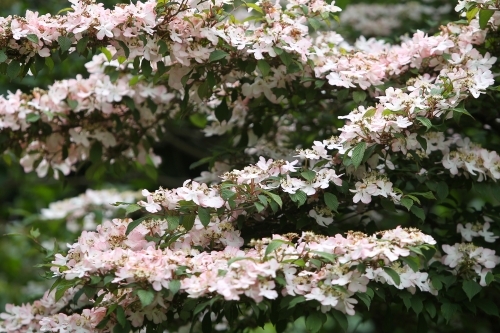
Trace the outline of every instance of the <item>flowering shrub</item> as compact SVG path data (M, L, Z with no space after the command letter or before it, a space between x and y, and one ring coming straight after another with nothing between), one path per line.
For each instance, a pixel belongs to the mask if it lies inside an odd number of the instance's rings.
M455 8L463 18L441 26L434 35L419 30L392 43L362 37L352 42L329 28L342 22L336 1L236 2L229 0L168 2L162 0L120 4L109 10L91 0L71 0L71 10L56 16L27 12L25 17L0 18L0 71L13 78L36 74L73 52L93 58L86 65L89 75L59 81L45 89L12 92L0 99L0 150L17 158L25 171L61 179L86 164L89 178L136 162L156 168L163 160L153 145L167 139L170 128L186 121L209 137L219 136L220 148L197 164L209 163L210 171L173 189L142 190L143 199L131 204L108 197L109 202L118 201L133 218L107 219L93 231L85 230L66 252L55 254L49 263L51 275L57 279L41 300L19 306L9 305L1 315L0 332L155 332L189 330L241 331L271 322L277 331L293 330L292 323L302 319L308 332L319 332L333 322L337 330L347 330L349 316L363 316L383 332L412 323L421 331L438 328L444 330L467 326L467 317L481 316L491 323L498 314L497 305L500 257L495 254L500 220L498 213L500 168L499 136L488 132L499 123L495 100L500 18L497 1L459 1ZM68 218L68 224L84 215L76 211L69 214L60 202L42 214ZM445 13L447 6L434 13L420 6L421 15ZM393 7L394 12L403 13L406 7ZM394 324L394 318L405 318L405 322Z

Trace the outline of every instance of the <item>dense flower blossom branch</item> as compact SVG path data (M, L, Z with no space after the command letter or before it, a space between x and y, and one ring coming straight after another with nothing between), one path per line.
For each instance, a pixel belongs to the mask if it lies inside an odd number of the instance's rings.
M394 47L374 40L362 40L351 46L335 33L318 33L317 37L309 37L307 24L316 29L340 8L322 1L290 1L286 6L261 0L249 8L257 18L242 23L221 10L230 1L190 2L165 6L150 2L118 6L109 11L91 1L72 0L73 13L53 17L28 13L26 18L9 17L0 21L0 48L11 66L36 57L49 56L51 51L83 51L87 46L112 45L103 53L116 56L114 62L100 54L87 66L92 76L59 82L45 91L36 90L30 95L12 94L0 100L0 122L3 132L13 136L24 156L21 162L27 171L34 169L43 177L49 165L66 175L77 162L89 159L96 142L105 147L103 158L109 158L107 148L131 148L127 136L136 131L155 139L163 122L178 111L178 102L187 100L212 123L205 130L206 135L222 134L233 128L244 128L251 110L250 101L262 97L286 110L290 102L279 89L288 89L298 82L305 88L312 84L325 95L335 96L343 88L362 88L380 101L373 107L359 106L345 117L349 122L340 129L340 136L315 142L311 148L296 150L295 160L260 158L257 163L221 174L221 183L209 186L190 179L177 189L143 190L144 199L127 207L128 213L143 209L148 214L136 220L118 218L98 226L96 232L84 231L65 254L56 254L51 270L57 278L54 291L32 305L10 306L0 316L0 332L85 332L108 331L121 327L128 331L153 323L159 325L169 320L194 321L199 312L187 310L189 319L180 315L182 306L193 300L192 306L235 300L250 304L295 299L325 313L333 309L352 316L358 311L356 304L372 291L374 285L437 296L432 274L436 266L485 287L492 281L492 271L500 261L494 250L469 244L441 245L445 255L429 268L426 251L434 252L435 239L414 228L383 230L371 236L358 232L326 236L307 231L248 240L241 225L258 222L290 222L286 211L304 206L301 212L317 222L311 229L324 231L335 222L336 212L373 206L373 196L407 207L410 196L393 186L395 163L417 157L430 163L438 162L453 175L473 176L478 181L500 178L500 156L456 135L446 138L443 132L428 132L436 119L450 118L454 112L467 113L458 104L469 96L478 97L493 84L492 66L496 59L473 48L484 41L486 32L476 17L468 17L469 25L449 23L435 37L419 32ZM458 224L457 229L467 242L480 235L489 243L497 238L489 229L489 220L484 225ZM421 74L384 90L375 87L413 68ZM35 141L23 135L43 124L51 128ZM217 111L226 106L232 111L231 117L221 122ZM165 76L165 86L150 83L151 75ZM122 134L110 132L118 122L125 124ZM490 22L495 25L500 17L492 14ZM110 75L106 68L115 67L117 75ZM129 158L137 159L141 153L130 152ZM130 96L133 103L125 103L125 96ZM72 307L70 299L81 302Z
M66 257L57 256L53 272L67 279L84 278L97 274L104 276L109 273L114 274L113 283L124 286L134 282L150 284L155 291L171 288L171 280L181 280L179 292L184 292L195 298L220 295L227 300L238 300L243 294L259 303L263 298L276 299L281 288L281 295L304 295L306 299L319 301L324 312L331 307L352 315L357 301L352 297L355 292L365 292L367 283L372 280L393 285L401 289L406 288L413 292L417 288L423 291L433 292L426 273L412 270L407 266L396 263L399 258L411 255L410 247L427 246L435 244L433 239L417 230L398 229L382 232L376 237L352 232L345 238L341 236L328 237L307 233L302 234L296 245L290 242L299 235L279 236L252 242L253 247L243 251L229 246L224 251L207 253L190 250L155 249L154 244L143 238L149 234L162 233L168 228L160 223L141 225L125 236L128 220L115 220L104 224L96 232L84 232L77 243L72 246ZM402 281L395 282L388 271L387 266L399 272ZM312 258L324 260L320 267L314 267ZM361 263L367 266L365 271L352 269ZM283 276L287 284L281 286L276 276ZM129 317L144 315L125 310ZM187 274L178 274L180 266ZM169 307L159 307L158 311L165 311ZM95 248L95 244L100 244L101 251ZM272 252L268 250L269 245L274 247ZM275 248L277 241L281 246Z
M145 163L149 154L155 164L160 162L148 148L147 136L156 140L165 113L168 109L171 115L175 113L175 107L170 105L175 96L166 91L165 87L139 82L133 86L128 85L132 74L120 75L113 83L104 71L107 66L121 67L117 61L109 63L104 54L100 54L85 66L91 74L87 80L78 75L76 79L57 81L46 91L37 88L29 95L18 92L0 98L0 123L1 133L11 140L8 149L22 152L20 162L27 173L35 169L40 177L46 176L50 166L66 176L79 162L94 158L100 160L123 157ZM129 98L131 108L123 104L119 104L125 97ZM92 148L99 148L100 156L92 156ZM118 132L112 130L120 125L122 129ZM155 106L153 111L149 102L153 102ZM42 128L42 131L34 131L35 128ZM27 137L26 132L32 133Z
M376 108L358 109L346 117L353 122L365 117L363 126L343 126L341 138L348 145L362 139L369 143L382 141L379 133L376 137L366 136L356 139L351 132L370 131L376 133L382 131L385 142L389 141L392 135L406 131L417 117L434 117L439 115L441 110L453 109L465 95L466 89L476 97L492 83L491 73L488 69L496 58L483 57L472 48L472 43L481 43L485 35L477 26L477 20L473 20L469 26L449 26L441 35L429 37L420 32L400 46L383 45L373 40L359 41L350 54L345 55L343 48L349 49L340 36L320 34L318 38L310 42L310 58L316 78L326 78L331 85L349 87L354 83L365 89L371 85L382 84L387 74L396 75L412 66L418 68L426 64L441 70L438 77L419 77L404 90L389 88ZM128 74L119 76L115 82L106 77L96 60L86 66L92 74L90 78L62 81L51 87L48 92L34 91L32 96L25 96L18 92L2 100L5 112L0 119L3 128L12 129L17 137L30 128L31 122L41 121L50 123L52 129L42 138L28 138L29 144L19 137L23 157L21 161L26 171L36 170L40 176L46 175L49 166L67 175L78 161L88 159L91 145L88 138L101 142L108 151L120 149L144 162L146 152L142 144L138 144L139 155L133 154L134 147L128 147L125 140L115 137L107 127L114 126L115 121L110 115L117 114L125 118L128 108L120 103L125 95L131 95L140 114L138 124L130 124L134 130L156 125L147 134L155 138L159 118L165 111L172 115L176 113L172 99L188 92L191 100L198 100L200 89L186 92L180 83L182 76L190 73L193 65L174 58L172 54L168 57L157 56L154 62L150 56L141 54L156 67L155 62L162 62L171 67L168 73L168 80L172 93L165 94L165 88L140 81L131 87L128 83L132 77ZM207 135L223 134L235 126L243 126L248 113L248 100L264 94L270 102L284 101L272 91L300 78L297 73L287 74L287 67L279 65L268 69L271 76L266 76L261 66L251 76L234 70L226 80L253 78L254 82L241 84L240 98L227 105L232 110L230 120L219 122L213 111L226 101L214 96L208 108L199 103L197 110L207 112L211 124L205 131ZM77 115L83 110L89 111L100 110L104 116L103 129L67 126L67 120L74 111ZM95 8L96 15L109 15L96 5L76 3L73 15L83 8ZM234 91L239 84L231 84L221 88L220 94L225 95L224 89ZM157 105L158 110L153 114L145 100L150 100ZM182 30L204 38L201 32L195 34L190 24ZM123 51L123 45L115 43L119 53ZM274 7L273 13L281 13L281 7ZM438 101L437 91L446 95ZM333 48L326 42L336 40ZM184 43L187 39L179 35L178 39ZM452 60L446 60L443 54L449 54ZM126 67L114 65L126 73ZM132 5L126 10L138 10ZM307 31L302 31L302 37L306 38ZM58 127L53 117L61 122ZM47 110L58 110L54 114Z

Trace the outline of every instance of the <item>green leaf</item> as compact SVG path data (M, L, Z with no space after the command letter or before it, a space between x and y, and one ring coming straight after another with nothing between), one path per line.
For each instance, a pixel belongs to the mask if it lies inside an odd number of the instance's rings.
M136 204L132 204L128 205L125 209L126 211L126 215L127 215L141 209L142 207L140 205Z
M367 95L364 91L354 91L353 94L353 99L355 103L359 103L363 102L366 99ZM375 109L372 110L375 112Z
M119 40L118 41L118 42L121 48L123 49L124 53L126 59L125 60L129 58L130 54L130 51L127 45L123 41ZM78 49L78 43L77 45L77 51ZM162 42L164 41L160 41L160 43ZM161 50L161 46L160 49L158 50ZM161 51L160 52L161 54Z
M433 302L429 301L426 301L424 304L424 306L427 312L430 316L432 318L436 317L437 311L436 307Z
M137 295L140 301L143 308L151 304L153 301L155 297L155 293L151 290L138 290L137 293Z
M169 51L168 46L164 40L160 40L158 43L159 49L158 48L159 53L165 56L167 55Z
M395 207L394 202L386 198L382 197L380 197L380 202L383 209L389 212L396 212L396 208Z
M443 284L439 278L439 276L434 276L436 277L431 278L431 282L433 287L438 291L442 289L443 285Z
M301 190L297 190L296 193L293 194L289 194L290 197L292 201L298 203L298 207L302 206L305 203L307 199L307 195L302 191Z
M433 126L431 122L428 118L417 116L419 117L416 117L417 120L429 130Z
M311 251L311 253L316 255L324 259L325 259L331 263L336 264L337 262L336 260L337 256L333 254L321 251Z
M175 295L176 294L178 293L181 287L181 281L179 280L172 280L170 281L169 282L169 288L168 288L170 292Z
M413 295L410 299L412 308L417 315L421 313L423 309L423 303L421 298L416 296L419 296L417 295Z
M479 293L482 289L482 288L476 281L470 280L466 280L468 281L463 281L462 288L466 294L469 299L470 302L474 296Z
M288 307L290 309L294 307L294 306L298 304L306 301L305 297L301 295L300 296L296 296L289 302Z
M353 166L357 169L361 163L363 159L364 154L366 149L366 143L364 142L359 142L352 150L352 154L351 158Z
M184 215L180 216L180 222L182 225L186 230L187 231L191 230L194 225L195 219L196 219L196 215L194 214L190 214L188 215Z
M4 50L0 50L0 63L4 63L8 58Z
M78 106L78 101L70 99L67 99L67 103L69 107L73 110L75 110Z
M316 176L316 172L315 172L311 170L308 170L301 173L301 176L308 181L313 181Z
M376 112L376 109L374 108L369 108L365 113L363 116L363 118L370 118L374 116Z
M347 318L345 314L341 312L336 310L332 310L330 313L332 314L337 324L342 328L344 332L346 332L348 328L348 322Z
M292 62L293 60L290 54L286 52L283 51L279 56L284 65L288 68L288 67Z
M485 29L487 26L489 19L493 16L494 12L494 10L488 9L481 9L479 12L479 21L480 29Z
M103 155L103 147L101 143L96 141L96 142L93 143L89 153L89 157L91 161L95 163L98 162L102 161Z
M495 280L495 279L494 275L490 272L488 272L485 277L486 286L487 285L488 285Z
M419 254L420 255L424 256L424 255L420 248L418 247L409 246L408 248L415 253Z
M396 286L400 285L401 282L399 274L391 268L384 266L386 267L382 267L385 273L391 277L394 282Z
M464 114L469 116L474 119L474 117L463 107L457 107L452 110L460 114Z
M282 54L284 52L283 49L277 47L273 47L273 49L278 56Z
M307 19L308 22L314 30L317 30L321 28L321 22L314 18L311 17Z
M275 202L279 205L280 209L282 206L282 200L280 196L268 191L262 191L266 194Z
M207 227L211 220L211 215L208 209L207 209L203 207L198 207L198 216L203 226Z
M30 41L36 44L38 44L39 40L38 36L35 34L28 34L26 38Z
M261 72L263 77L264 77L268 76L270 71L271 67L267 62L267 61L263 59L259 59L257 63L257 66Z
M19 61L15 61L13 60L8 64L7 71L7 75L10 79L14 79L15 78L20 74L21 70L21 65Z
M425 219L425 214L424 210L420 207L416 206L412 206L411 208L411 212L421 220L424 221Z
M58 42L61 52L65 52L69 50L72 44L71 39L66 36L59 36L58 38Z
M426 192L422 192L412 193L414 195L418 195L428 199L436 199L436 198L432 192L430 191Z
M325 192L324 195L324 201L328 208L333 211L337 212L337 211L339 204L337 197L333 194L328 192Z
M449 322L449 321L453 315L457 313L460 308L458 305L451 303L443 303L441 307L441 313L446 321Z
M494 316L499 317L499 310L497 305L490 299L486 298L482 298L480 299L476 299L475 304L476 302L477 307L478 307L487 314L490 315Z
M370 307L372 299L365 293L357 292L356 295L367 307L368 311L370 308Z
M80 54L84 53L87 48L88 42L89 42L89 38L88 36L84 36L77 42L76 49L79 54Z
M400 257L400 261L401 260L406 264L415 272L419 271L420 261L418 257L409 256L407 257Z
M214 62L222 59L229 55L227 52L220 50L215 50L210 54L209 58L209 62Z
M284 244L285 244L289 243L283 240L277 239L276 240L272 240L267 246L265 251L265 255L266 257L271 253L280 247Z
M152 68L150 63L148 60L144 59L142 59L141 64L141 70L143 75L147 77L149 77L150 76L152 72Z
M216 107L214 111L216 117L219 122L225 121L229 121L232 117L232 113L229 109L227 103L226 98L223 98L220 104Z
M443 181L437 184L437 188L436 192L437 196L440 200L443 200L447 198L449 193L448 185Z
M262 204L258 202L255 202L254 205L256 208L258 213L262 212L265 208L266 207Z
M221 190L221 197L226 201L234 197L237 194L233 191L225 188Z
M198 96L202 99L208 98L210 96L210 92L211 90L208 84L208 82L204 81L206 82L203 82L199 85L197 90Z
M413 200L407 197L402 197L400 201L401 205L403 205L409 212L410 210L410 209L413 205Z
M176 229L179 225L180 221L180 217L178 216L168 216L166 217L168 224L168 230L172 231Z
M245 3L245 7L246 6L260 13L260 14L264 14L264 13L263 9L256 4L254 3Z
M40 115L37 113L30 113L26 115L26 121L29 122L36 122L40 119Z
M424 137L417 135L416 139L419 144L421 145L422 149L426 151L427 149L427 141Z
M51 72L54 67L54 62L51 57L46 57L45 60L45 64L48 68Z
M307 316L305 323L308 332L313 333L319 332L323 325L326 321L326 315L318 311L314 311Z
M36 228L32 227L30 231L30 235L34 238L38 238L41 234L38 228Z
M141 223L145 220L151 216L147 215L137 219L129 223L128 227L127 225L126 235L130 234L130 232L134 229Z
M121 327L125 327L127 322L125 312L122 306L118 305L116 308L116 318Z
M264 207L266 207L268 204L268 198L266 196L262 195L258 195L257 197Z
M207 120L206 116L198 113L196 113L189 116L189 121L190 119L191 123L197 127L202 129L205 128L206 124L207 124Z

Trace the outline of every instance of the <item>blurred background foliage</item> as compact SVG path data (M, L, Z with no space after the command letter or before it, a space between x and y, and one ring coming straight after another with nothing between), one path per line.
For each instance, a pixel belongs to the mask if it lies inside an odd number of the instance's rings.
M206 165L190 169L191 164L210 155L215 148L231 153L227 146L221 146L226 138L206 138L197 130L194 121L189 119L179 119L168 128L168 135L154 147L156 153L162 157L163 163L157 171L150 166L132 166L122 175L109 170L102 176L89 178L85 175L86 165L62 181L50 179L40 179L34 174L25 174L20 165L7 154L0 161L0 292L0 312L2 312L6 303L19 303L31 301L41 296L49 282L43 277L45 270L34 266L43 262L44 256L29 232L39 230L44 246L50 247L56 238L61 243L72 242L77 235L68 231L63 220L47 222L39 219L37 214L52 202L77 195L88 189L114 188L137 190L145 188L153 190L159 186L170 188L180 186L185 179L197 177ZM451 130L465 134L488 149L494 149L500 145L500 129L498 103L500 93L496 90L490 90L487 97L476 100L467 101L466 108L478 121L473 122L463 119ZM497 185L476 184L472 191L465 190L453 192L452 199L438 206L429 207L438 219L453 219L468 213L472 218L486 206L492 211L498 210L499 217L500 191ZM52 71L45 69L36 77L27 77L22 80L9 81L7 77L0 77L0 95L19 89L26 92L35 87L47 88L55 80L73 77L79 73L86 76L84 64L87 60L75 54L62 61L55 60L56 65ZM339 121L338 115L348 113L356 104L343 102L338 105L338 110L325 112L320 109L302 116L299 112L292 115L299 119L300 130L294 132L291 138L291 144L300 143L306 146L328 134L324 129L330 127L334 129L342 126L343 121ZM400 42L400 36L421 29L431 34L437 32L440 25L458 18L453 10L457 1L445 0L422 0L418 3L439 7L446 3L450 4L450 13L441 15L439 22L427 16L420 21L407 21L382 39L392 42ZM37 11L41 14L50 13L54 14L70 5L66 0L0 0L0 16L15 15L23 16L27 10ZM377 310L369 312L370 318L352 317L349 322L350 332L374 332L373 322L377 322ZM338 0L335 4L343 8L348 4L375 3L393 6L409 1L387 0ZM408 223L396 214L373 227L384 229ZM353 42L361 34L348 25L341 25L336 29L348 40ZM488 322L480 325L475 321L471 321L471 327L463 327L464 331L488 332ZM492 36L487 49L498 57L500 45L498 36ZM299 319L294 325L293 332L305 332L305 325ZM124 0L99 0L107 7ZM332 332L337 329L333 322L324 329ZM254 331L271 333L274 328L266 326L265 330ZM377 323L377 327L386 327L391 324ZM493 71L500 72L497 64ZM421 225L424 231L427 226Z

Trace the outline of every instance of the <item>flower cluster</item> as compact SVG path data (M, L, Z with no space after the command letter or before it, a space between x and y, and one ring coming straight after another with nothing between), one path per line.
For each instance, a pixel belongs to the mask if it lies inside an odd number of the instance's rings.
M167 92L165 86L155 86L141 81L133 86L128 85L132 74L120 75L113 83L108 75L104 74L105 68L109 66L123 68L118 61L109 62L104 54L96 55L86 66L91 75L86 79L79 75L74 79L59 81L50 86L48 90L35 89L28 95L21 92L11 93L6 97L0 97L0 130L11 137L13 143L7 149L18 149L22 151L20 162L27 173L35 169L40 177L45 177L50 167L65 175L69 174L77 163L94 157L92 149L102 153L94 158L101 160L123 157L136 160L145 164L149 154L155 163L159 163L159 158L144 148L146 137L157 138L157 131L165 120L161 120L167 110L173 114L176 107L168 106L174 95ZM131 99L131 104L137 112L122 104L116 104L126 96ZM148 100L156 104L155 111L151 110ZM122 128L120 132L113 131L117 124L121 124ZM131 140L136 136L135 145L131 145ZM44 131L32 131L40 126ZM53 176L58 177L57 171ZM27 136L26 132L33 133Z
M95 210L99 210L105 220L114 217L119 207L111 205L116 202L133 203L139 198L140 193L131 191L119 191L115 189L95 190L88 189L83 193L78 196L51 203L48 208L42 209L40 215L41 219L46 220L65 219L66 223L66 227L69 231L74 232L80 231L82 227L78 221L83 220L83 230L94 230L97 225Z
M356 182L354 191L353 189L349 190L354 193L353 202L356 203L360 201L366 204L371 202L371 196L382 196L386 198L391 198L395 202L399 202L402 194L395 192L392 186L393 184L383 175L376 173L372 172L367 176L363 178L361 182Z
M442 246L443 250L446 254L442 257L441 262L445 265L451 268L453 273L463 275L466 277L480 277L480 286L487 286L486 278L487 274L491 272L494 267L500 263L500 257L495 255L495 251L490 249L476 246L471 243L457 243L453 245L448 245L446 244Z
M349 5L345 10L341 12L340 18L342 25L355 30L366 36L388 36L395 30L400 28L407 24L408 21L421 22L423 17L428 17L438 21L441 15L450 13L451 7L448 3L436 8L436 7L414 1L404 3L384 4L370 4L366 3Z
M473 224L471 223L466 223L465 226L460 223L457 226L457 232L460 233L463 239L468 242L472 242L473 237L483 237L484 241L491 243L494 243L499 236L494 235L493 231L489 231L490 227L490 222L488 221L484 223L477 222Z
M56 302L56 291L46 292L42 298L30 304L24 304L20 306L16 306L8 304L4 313L0 313L0 332L11 333L31 333L43 331L52 331L50 330L42 330L43 322L55 315L60 319L71 317L60 312L71 300L78 291L78 288L69 288ZM66 327L68 332L70 328L77 329L77 326L87 326L83 323L76 325L76 320L72 320L72 325ZM82 297L74 307L80 307L86 304L87 301L85 297ZM63 320L60 327L64 328ZM80 316L76 314L75 319ZM87 320L90 320L90 316Z
M73 10L57 17L28 12L26 17L0 18L0 60L10 67L49 56L55 51L88 53L88 47L104 47L86 66L91 75L56 82L46 90L36 89L27 95L19 91L0 98L0 145L21 154L20 162L26 172L35 170L42 178L51 168L66 176L81 162L118 164L120 158L157 165L159 161L151 154L150 141L158 140L175 116L186 116L208 136L231 133L231 144L252 156L266 149L281 157L262 157L239 169L217 163L212 171L173 189L142 190L143 199L126 207L127 213L145 213L137 219L112 219L117 208L107 206L111 201L128 202L136 200L136 192L88 191L79 197L55 203L41 212L44 219L65 218L72 229L82 217L88 230L95 224L94 206L105 206L105 221L93 231L85 230L66 252L56 254L51 266L56 289L31 305L10 306L0 316L0 332L64 332L129 331L175 320L177 325L196 320L197 315L217 302L240 301L244 310L259 303L297 301L324 313L333 309L354 316L358 301L371 301L374 286L397 289L414 294L418 289L430 299L439 292L429 277L445 269L487 287L500 260L493 250L466 243L441 246L445 254L436 265L427 265L436 240L417 229L399 227L369 235L355 230L339 234L359 221L359 229L373 225L372 207L402 205L421 220L432 220L420 206L419 198L446 200L448 190L441 191L423 167L433 168L432 177L445 171L479 181L500 179L500 158L497 152L489 151L457 135L446 136L436 123L467 112L460 103L471 96L477 98L494 84L494 56L475 48L486 40L485 23L499 24L500 15L467 15L468 22L448 23L431 37L420 30L395 45L362 37L351 46L339 34L322 30L340 10L332 0L291 0L283 4L264 0L240 5L249 11L228 10L231 0L166 2L149 0L132 4L120 4L109 10L91 0L71 0ZM316 132L326 140L307 137L310 148L304 145L290 154L294 132L300 132L300 122L292 113L331 109L352 93L355 109L340 119L348 119L341 128ZM457 225L457 230L467 242L481 235L487 243L499 237L489 230L491 220ZM411 15L438 15L421 5ZM472 1L460 1L457 8L470 10ZM302 127L321 125L320 116ZM267 138L284 151L269 149ZM477 5L491 6L491 1L474 1ZM435 225L424 225L425 230L434 230ZM416 219L405 216L410 226ZM395 5L393 11L409 8ZM245 234L250 228L257 236Z

